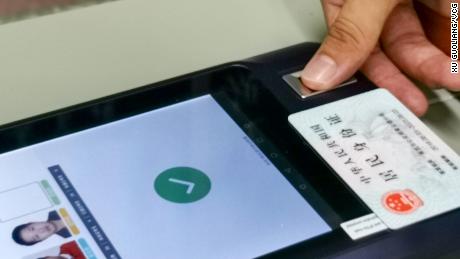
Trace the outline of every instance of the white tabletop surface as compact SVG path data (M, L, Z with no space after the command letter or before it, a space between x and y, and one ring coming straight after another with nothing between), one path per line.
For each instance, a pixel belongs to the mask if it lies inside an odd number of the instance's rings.
M242 59L306 41L320 41L325 33L324 20L319 0L242 0L222 1L208 0L188 1L166 0L120 0L0 25L0 124L2 124L93 99L225 62Z

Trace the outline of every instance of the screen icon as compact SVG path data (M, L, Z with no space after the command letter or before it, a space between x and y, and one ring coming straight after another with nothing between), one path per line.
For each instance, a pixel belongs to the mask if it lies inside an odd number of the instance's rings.
M177 203L189 203L197 201L205 197L209 192L211 188L211 182L208 176L199 170L189 167L175 167L166 170L159 174L155 180L154 185L154 189L159 196L166 200Z

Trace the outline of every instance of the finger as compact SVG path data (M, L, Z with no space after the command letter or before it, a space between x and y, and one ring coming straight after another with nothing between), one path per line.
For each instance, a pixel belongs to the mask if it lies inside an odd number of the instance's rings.
M428 108L428 103L426 98L422 91L411 82L391 61L381 50L378 46L371 54L362 67L361 70L367 77L377 85L388 90L418 116L425 114Z
M439 86L454 90L460 90L460 77L456 74L452 74L450 68L451 61L449 57L427 40L416 14L411 5L398 5L389 18L382 33L382 45L389 58L403 71L410 76L417 79L430 86L434 87Z
M459 0L452 0L448 1L442 0L418 0L418 2L420 2L440 14L446 17L450 17L450 13L451 3L459 3Z
M329 29L338 16L342 7L344 6L345 0L322 0L321 3L322 1L323 12L324 12L327 25Z
M414 8L417 13L426 36L428 40L441 50L447 55L450 55L451 48L450 43L451 37L450 33L451 27L451 20L449 16L443 16L441 10L436 11L417 1L414 1ZM450 15L450 9L449 12Z
M353 75L364 62L376 44L385 22L388 16L399 1L400 0L387 0L383 1L367 0L347 0L341 9L340 12L330 28L327 36L319 50L304 69L301 75L302 82L308 87L317 90L328 89ZM331 0L325 0L325 6L334 6Z

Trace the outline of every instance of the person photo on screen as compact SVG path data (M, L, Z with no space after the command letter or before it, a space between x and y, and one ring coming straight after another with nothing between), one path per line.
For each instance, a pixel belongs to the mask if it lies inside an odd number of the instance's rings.
M36 259L86 259L85 255L83 253L80 249L75 241L71 241L73 242L66 243L60 246L59 249L59 254L57 255L43 256Z
M30 246L45 240L53 235L57 235L63 238L67 238L71 236L70 232L65 225L63 221L56 211L51 211L48 216L47 221L35 222L31 222L17 226L12 232L12 238L16 243L21 245Z

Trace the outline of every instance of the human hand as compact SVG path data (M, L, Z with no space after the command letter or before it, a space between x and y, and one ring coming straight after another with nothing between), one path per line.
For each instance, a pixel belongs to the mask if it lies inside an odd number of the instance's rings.
M350 77L359 69L372 81L377 85L390 91L416 114L420 116L424 114L428 107L428 103L424 95L407 76L414 78L431 87L444 87L451 90L460 90L460 77L450 72L450 58L438 48L442 46L442 40L435 40L440 38L440 29L444 35L448 34L450 40L450 27L448 22L446 28L440 28L424 32L419 18L414 8L414 4L421 5L420 1L430 8L436 15L428 17L421 16L425 26L444 17L450 21L450 2L459 2L456 0L322 0L323 8L329 29L329 33L318 51L302 72L301 79L304 85L314 90L323 90L331 88ZM428 41L427 36L434 42Z

